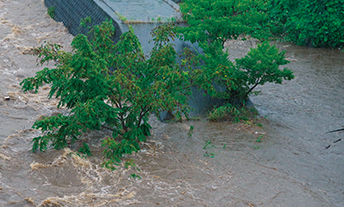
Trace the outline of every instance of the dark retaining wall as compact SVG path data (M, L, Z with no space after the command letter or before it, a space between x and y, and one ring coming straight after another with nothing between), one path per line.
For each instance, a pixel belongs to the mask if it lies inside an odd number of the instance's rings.
M72 35L76 36L78 34L82 34L87 35L89 29L85 27L80 26L80 20L87 17L91 17L91 24L88 24L88 26L91 26L99 24L106 20L106 19L111 20L112 18L92 0L45 0L45 4L47 8L55 7L54 16L54 20L59 22L63 22L65 26L69 31ZM112 39L116 43L123 31L120 30L117 22L113 21L114 26L116 30L115 29L115 34Z

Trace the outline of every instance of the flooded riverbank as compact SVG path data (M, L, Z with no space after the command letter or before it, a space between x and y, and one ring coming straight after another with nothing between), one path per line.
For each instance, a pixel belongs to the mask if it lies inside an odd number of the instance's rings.
M149 141L143 145L143 150L139 153L126 157L125 161L133 159L141 172L119 166L117 171L112 171L102 168L100 140L109 134L108 130L86 134L85 139L92 143L91 149L95 155L86 159L77 156L74 151L78 150L77 143L73 148L59 151L51 149L45 152L31 153L31 140L40 133L30 129L34 121L40 116L64 111L56 108L56 100L48 100L46 96L49 90L48 85L37 94L21 93L19 83L25 78L33 75L43 67L36 67L36 57L29 55L31 48L47 41L62 44L67 51L73 38L61 24L54 22L46 13L46 9L41 0L24 0L20 1L0 0L0 145L0 206L251 206L344 206L344 175L343 141L332 143L344 136L339 133L326 134L325 132L339 128L344 124L343 72L344 54L337 50L305 48L286 43L278 43L278 47L287 51L286 56L292 62L286 66L294 70L295 80L285 82L281 85L269 84L259 88L263 94L251 98L261 115L266 118L262 120L263 128L240 123L211 123L205 120L180 123L163 124L152 118L153 135ZM228 42L232 59L246 54L250 47L255 45L254 41L236 42ZM195 128L192 136L188 137L188 130L191 125ZM132 173L139 175L142 179L129 178ZM260 135L263 142L255 142ZM10 100L3 100L4 96L10 96Z

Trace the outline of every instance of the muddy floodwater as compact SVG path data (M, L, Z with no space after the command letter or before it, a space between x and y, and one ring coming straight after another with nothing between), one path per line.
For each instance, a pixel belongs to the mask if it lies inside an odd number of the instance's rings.
M31 139L41 134L30 127L39 116L57 113L66 113L66 109L56 109L57 100L46 98L50 86L44 86L38 94L20 92L19 84L24 78L32 76L44 67L36 66L36 57L29 54L33 46L38 46L46 41L62 44L66 50L70 50L69 46L73 38L61 23L54 22L46 13L46 8L41 0L0 0L0 206L181 206L263 206L274 207L279 206L294 207L307 206L318 207L344 206L344 139L344 134L327 132L341 127L344 123L344 53L338 50L306 48L287 43L277 43L278 47L287 51L286 55L290 63L286 66L294 71L295 79L279 85L267 84L259 88L263 93L250 97L262 117L263 128L254 125L228 122L212 123L205 120L165 124L152 117L153 135L148 142L143 144L141 152L125 157L124 162L133 158L141 172L119 166L115 172L102 168L101 140L110 134L108 130L86 133L82 139L89 142L94 156L86 159L76 155L80 142L70 148L58 151L50 149L45 152L31 153ZM256 44L254 40L242 41L230 41L226 43L232 59L245 55ZM188 136L189 126L194 126L193 136ZM142 179L129 178L132 173L139 175ZM255 142L260 137L262 142ZM10 101L3 98L10 97ZM204 149L205 145L211 143Z

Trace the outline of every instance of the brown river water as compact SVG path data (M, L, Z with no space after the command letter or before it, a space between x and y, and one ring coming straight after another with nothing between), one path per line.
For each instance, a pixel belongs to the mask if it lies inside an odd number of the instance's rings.
M47 41L62 44L67 51L73 38L61 23L54 22L46 13L46 8L41 0L0 0L0 206L181 206L288 206L313 206L344 206L344 172L343 141L334 142L344 137L339 133L326 133L327 131L339 128L344 124L344 78L344 53L338 50L320 49L301 47L286 43L278 43L278 47L287 51L286 56L292 62L286 66L294 70L295 79L279 85L267 84L259 88L263 93L250 97L262 117L263 128L247 124L226 122L212 123L205 120L189 122L164 124L152 117L153 135L148 142L143 144L141 152L125 157L124 161L134 159L141 172L119 166L115 172L101 167L102 160L100 140L109 134L107 130L87 133L82 139L90 143L95 156L85 159L75 155L79 142L73 148L58 151L50 149L45 152L31 153L31 140L40 133L30 127L39 116L65 112L65 109L56 109L57 100L46 98L50 86L46 86L37 94L21 92L19 83L25 78L33 75L43 67L36 65L36 57L29 54L31 48ZM251 46L255 46L255 41L229 41L226 46L230 49L231 58L245 55ZM194 125L194 134L188 138L188 128ZM202 149L209 140L214 145L206 149ZM129 178L132 173L139 175L142 179ZM263 142L255 142L260 135ZM11 100L4 100L7 95Z

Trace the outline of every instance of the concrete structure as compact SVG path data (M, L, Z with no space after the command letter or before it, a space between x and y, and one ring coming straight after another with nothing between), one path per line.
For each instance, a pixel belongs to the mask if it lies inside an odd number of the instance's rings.
M170 1L172 0L45 0L45 4L48 8L54 6L55 10L54 19L57 21L62 21L72 35L76 35L80 33L87 35L88 29L80 26L80 20L87 17L91 17L92 21L91 25L99 24L107 19L113 19L116 30L113 39L116 43L121 34L128 31L128 25L121 20L129 21L140 41L144 52L149 52L153 45L148 43L152 38L150 34L151 30L162 23L173 19L180 20L181 16L177 2L178 0ZM195 109L190 115L193 116L198 116L207 113L215 105L219 105L223 104L224 100L215 99L208 96L203 96L204 92L193 88L193 95L189 101L189 105ZM181 54L184 47L188 47L199 52L203 52L196 46L198 45L182 41L177 40L173 42L177 53Z

